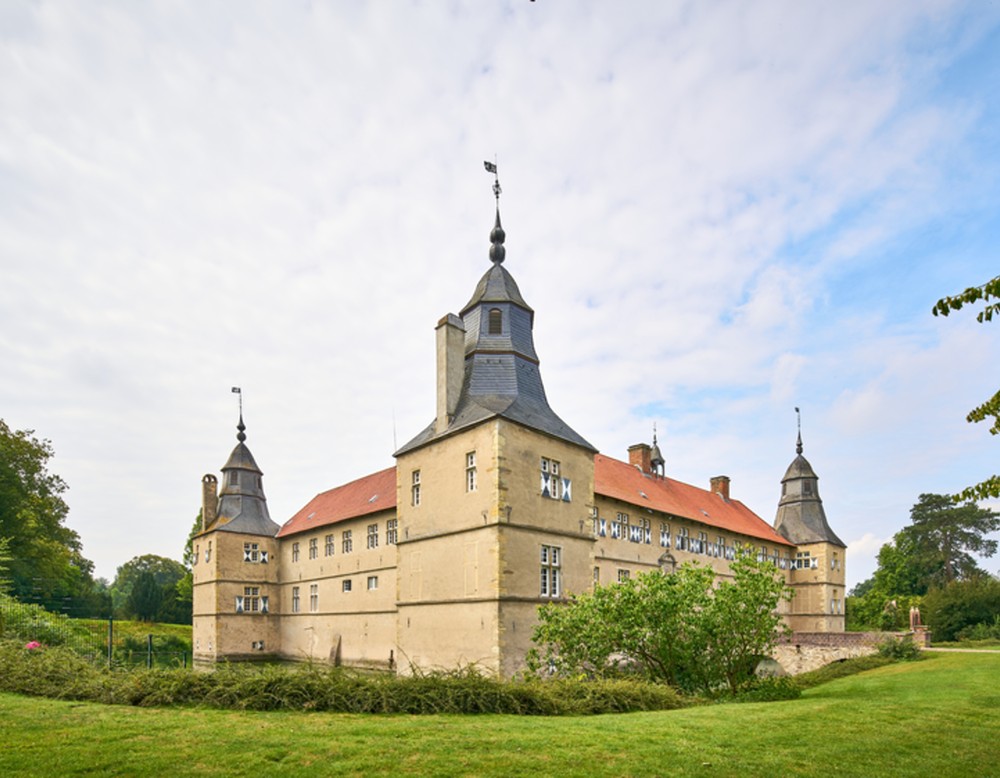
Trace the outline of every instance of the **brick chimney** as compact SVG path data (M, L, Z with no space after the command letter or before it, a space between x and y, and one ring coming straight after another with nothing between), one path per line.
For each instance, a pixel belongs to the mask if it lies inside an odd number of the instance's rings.
M721 495L724 500L728 502L730 499L730 478L727 476L721 475L710 478L710 490L712 493Z
M203 493L202 518L201 531L203 532L214 524L217 517L218 504L217 485L217 478L211 474L206 474L203 478Z
M651 473L651 447L647 444L641 443L633 445L628 448L629 460L630 464L637 467L644 473Z
M436 331L437 371L437 408L436 429L439 434L447 428L454 416L463 384L465 355L464 351L465 329L462 320L454 314L448 314L439 321Z

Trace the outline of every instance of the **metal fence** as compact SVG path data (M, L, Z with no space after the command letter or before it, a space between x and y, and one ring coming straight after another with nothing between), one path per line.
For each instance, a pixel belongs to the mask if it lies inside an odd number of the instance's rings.
M65 646L95 661L111 667L190 667L192 655L184 641L171 636L152 634L136 634L134 628L130 628L127 635L115 619L74 619L47 611L37 605L24 603L7 596L0 596L0 639L24 641L25 645L36 643L42 646L56 645Z

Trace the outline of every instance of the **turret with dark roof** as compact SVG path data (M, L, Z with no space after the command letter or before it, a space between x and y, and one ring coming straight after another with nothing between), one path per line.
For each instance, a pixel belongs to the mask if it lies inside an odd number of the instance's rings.
M206 529L274 537L280 527L270 518L262 485L262 473L246 443L245 427L241 412L238 425L237 443L222 471L223 476L215 522Z
M503 266L505 255L505 235L497 208L495 224L490 234L491 245L489 253L492 265L480 280L471 299L460 311L465 333L463 383L454 412L446 428L434 422L395 453L403 454L434 440L494 417L504 418L543 433L595 451L593 446L558 417L548 404L533 343L533 311L523 298L513 277Z
M796 457L789 466L782 480L782 493L777 511L774 527L784 537L797 545L821 542L826 542L846 548L844 544L829 526L818 490L818 477L804 455L800 430L796 444Z

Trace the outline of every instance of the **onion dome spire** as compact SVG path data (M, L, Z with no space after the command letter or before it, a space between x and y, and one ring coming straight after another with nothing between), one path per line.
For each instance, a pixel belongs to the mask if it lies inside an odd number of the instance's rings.
M802 455L803 451L803 447L801 433L801 415L799 407L794 407L797 415L797 421L798 433L796 447L796 451L797 455Z
M489 252L490 259L495 265L499 265L504 261L505 255L505 249L504 245L505 237L505 233L501 225L499 209L497 206L495 224L490 234L491 246Z
M236 437L239 442L242 443L246 440L245 428L246 429L245 425L243 421L242 412L240 412L239 421L237 427L238 433Z

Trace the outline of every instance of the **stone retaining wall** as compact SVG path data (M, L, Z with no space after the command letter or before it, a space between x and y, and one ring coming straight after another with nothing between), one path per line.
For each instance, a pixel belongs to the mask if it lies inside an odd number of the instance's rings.
M912 632L844 632L814 633L796 632L781 640L775 649L772 656L786 674L794 675L813 670L836 661L872 654L876 652L878 644L888 639L911 637L921 646L929 645L929 632L919 630L916 634Z

